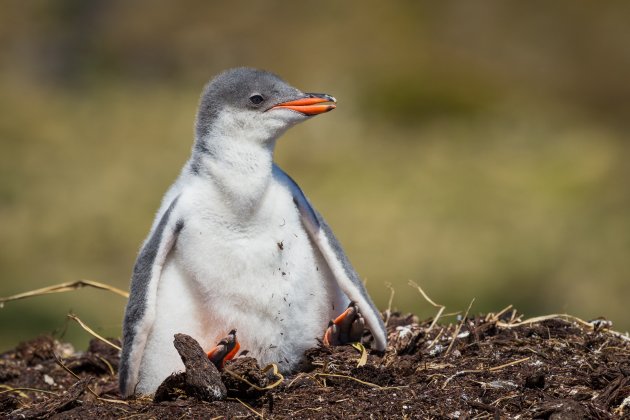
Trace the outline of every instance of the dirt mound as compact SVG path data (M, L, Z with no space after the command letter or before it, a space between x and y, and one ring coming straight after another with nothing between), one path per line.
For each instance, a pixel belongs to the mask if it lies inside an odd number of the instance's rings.
M7 418L205 418L239 416L289 418L493 418L517 417L555 419L595 418L630 418L630 338L608 330L606 322L585 323L571 318L547 317L519 323L513 312L501 315L478 316L450 325L431 325L431 320L420 322L412 315L393 314L388 320L389 346L385 353L369 352L360 347L313 348L306 353L307 365L303 371L283 378L271 366L261 370L254 359L244 357L227 364L220 377L227 391L227 399L210 402L192 392L186 378L191 377L194 363L165 389L164 398L121 400L117 387L118 351L95 339L86 352L75 352L70 345L57 342L49 337L40 337L0 356L0 415ZM366 334L364 341L368 348L371 337Z

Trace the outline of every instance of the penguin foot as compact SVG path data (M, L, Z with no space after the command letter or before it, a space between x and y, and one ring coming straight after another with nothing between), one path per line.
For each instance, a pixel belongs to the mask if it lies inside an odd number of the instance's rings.
M331 320L323 338L323 344L330 346L335 346L347 344L349 343L360 342L365 328L365 322L355 302L350 302L346 310L334 320Z
M236 330L234 329L229 332L228 336L220 340L216 346L207 353L209 360L220 370L222 370L226 362L234 357L240 348L240 345L236 337Z

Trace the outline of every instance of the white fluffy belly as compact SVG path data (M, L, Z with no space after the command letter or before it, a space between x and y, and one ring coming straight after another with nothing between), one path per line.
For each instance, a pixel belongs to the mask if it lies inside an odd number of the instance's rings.
M348 301L337 285L319 252L314 249L296 214L273 220L266 226L258 225L242 230L196 218L187 219L174 250L167 259L158 289L156 320L148 339L146 351L162 355L150 358L153 367L143 361L139 391L156 387L171 372L184 368L173 346L173 335L180 332L187 333L199 341L206 352L232 329L237 329L237 337L243 350L248 350L250 356L257 358L260 364L276 363L284 372L295 368L302 358L304 351L317 344L330 320L343 311Z
M183 266L200 302L203 333L212 345L235 327L241 346L262 363L275 362L292 366L297 362L303 350L315 344L317 338L321 336L328 322L338 309L340 291L331 278L330 272L319 254L315 252L299 221L283 218L274 226L267 226L263 229L240 231L231 228L224 232L217 232L218 227L214 226L214 235L208 230L206 239L192 225L189 234L198 238L186 240L186 247L177 246L174 256L174 262ZM206 251L202 256L197 252L202 249ZM189 245L194 250L186 250Z

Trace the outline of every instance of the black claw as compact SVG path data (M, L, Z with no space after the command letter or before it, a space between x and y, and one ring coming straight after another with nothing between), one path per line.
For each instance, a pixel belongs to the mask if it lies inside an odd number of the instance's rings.
M340 340L340 332L339 328L336 324L332 323L334 324L330 327L331 329L331 335L330 333L331 340L330 344L334 346L336 346L340 345L341 341Z

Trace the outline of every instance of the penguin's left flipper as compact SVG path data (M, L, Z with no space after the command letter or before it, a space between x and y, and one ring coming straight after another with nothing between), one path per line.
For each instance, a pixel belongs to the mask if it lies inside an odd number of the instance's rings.
M234 357L240 348L240 345L236 337L236 330L231 330L228 335L228 336L219 341L217 345L207 353L207 355L211 362L220 370L222 370L226 362Z
M365 322L355 302L351 302L346 310L334 320L331 320L329 326L324 334L323 341L324 345L335 346L353 343L360 342L365 328Z
M273 169L273 174L279 182L284 184L292 194L294 202L300 214L302 222L310 238L322 255L341 290L345 293L349 300L353 301L360 310L365 323L374 338L373 348L379 351L384 351L387 344L387 334L381 315L369 296L361 280L349 261L342 248L329 226L323 218L311 205L297 184L284 171L274 164Z
M128 397L135 393L135 388L139 381L139 375L140 365L145 353L145 347L156 316L156 296L164 264L175 243L180 232L184 226L184 222L179 213L177 206L179 195L163 201L163 207L159 211L156 220L149 236L143 245L135 264L132 277L129 300L126 307L123 325L123 343L120 362L119 375L119 383L120 391L123 397Z

